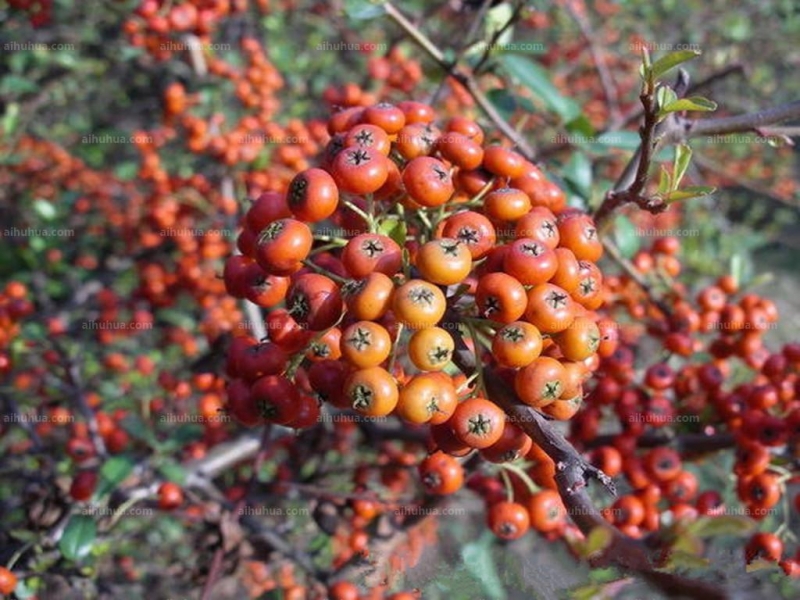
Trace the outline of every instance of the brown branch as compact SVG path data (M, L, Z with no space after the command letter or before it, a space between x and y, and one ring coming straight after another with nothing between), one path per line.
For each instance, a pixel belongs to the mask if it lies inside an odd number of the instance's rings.
M397 9L392 3L388 2L383 5L388 16L397 24L449 75L465 87L481 109L489 118L501 133L511 140L521 154L531 161L535 153L532 147L498 112L481 90L477 82L472 75L459 70L446 60L441 50Z
M603 202L594 214L594 220L599 227L617 208L629 203L636 203L640 208L656 213L665 210L667 206L663 201L645 196L644 192L647 182L651 161L656 149L657 141L655 134L658 123L657 107L654 95L655 91L654 87L646 83L640 95L640 99L644 112L644 121L638 132L641 140L639 149L632 159L623 175L612 190L607 193ZM635 164L635 175L629 185L624 184L629 172L633 169Z
M726 591L715 585L657 570L651 557L657 556L658 549L650 549L642 542L626 536L605 520L594 504L587 492L588 479L597 479L613 492L613 483L610 478L597 468L590 465L551 423L537 411L521 403L515 394L496 373L485 377L488 396L505 411L509 418L525 431L545 452L556 464L555 478L559 493L570 517L586 537L597 528L608 532L609 542L598 555L589 560L594 567L613 566L632 572L659 589L667 593L700 600L722 600L730 597ZM454 338L456 343L453 361L468 377L476 368L475 355L466 345L462 337L456 334ZM457 315L450 313L445 316L447 330L457 332Z

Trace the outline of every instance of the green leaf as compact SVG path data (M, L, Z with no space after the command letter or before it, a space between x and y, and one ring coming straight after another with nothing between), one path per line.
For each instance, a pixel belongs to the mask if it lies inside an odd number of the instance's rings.
M707 99L700 97L692 97L679 99L662 107L659 111L659 117L673 112L690 111L708 112L717 110L717 104Z
M526 57L512 54L507 54L499 57L499 61L506 71L543 101L547 108L561 117L563 121L569 122L579 117L582 113L580 107L574 100L564 97L551 81L547 72L540 65Z
M692 149L687 145L682 143L676 146L675 151L675 160L673 164L672 185L670 191L674 191L678 188L683 177L690 163L692 155Z
M618 215L614 221L613 233L615 242L621 253L624 257L630 259L640 250L641 241L636 228L629 218L624 215Z
M160 464L157 469L160 474L166 479L182 486L186 480L187 474L186 469L177 462L170 460L166 460Z
M402 247L405 245L407 234L407 229L406 222L398 218L391 217L381 221L378 226L378 233L388 236Z
M130 459L123 457L112 457L105 462L100 469L100 480L96 492L96 497L102 497L112 491L129 476L133 469L133 464Z
M19 104L15 102L9 103L5 114L2 121L2 131L4 136L10 136L14 131L18 122L19 110Z
M578 118L574 119L566 124L565 127L570 133L592 138L595 136L595 130L588 118L585 114L581 114Z
M584 557L589 557L601 553L610 545L613 540L613 533L608 527L598 526L592 529L586 539L584 550Z
M710 560L692 553L679 550L673 550L670 554L668 563L671 568L694 568L698 569L707 568L710 563Z
M517 103L514 95L505 89L494 89L487 92L487 97L506 121L509 121L512 117L517 108Z
M344 13L350 18L356 20L369 20L383 15L385 11L383 2L370 0L345 0L344 5Z
M586 154L578 151L574 153L563 170L563 176L567 181L571 183L576 190L583 198L588 200L591 196L592 178L592 166Z
M491 533L485 532L480 538L465 545L462 550L461 555L468 572L478 579L481 583L486 596L492 600L505 600L506 596L501 579L496 568L496 561L492 558L491 550L494 540Z
M63 556L70 560L79 561L90 553L97 533L96 523L92 517L87 515L73 515L70 519L59 542L59 548Z
M636 132L630 131L619 131L617 132L606 132L597 137L595 143L603 146L610 147L620 148L628 150L637 150L641 141L640 135Z
M672 183L672 176L669 172L664 165L661 165L660 170L659 182L658 187L658 193L663 196L665 196L671 192L674 189Z
M39 88L39 87L34 80L24 77L15 75L7 75L0 80L0 94L7 96L12 96L18 94L22 94L36 92Z
M709 186L689 186L682 189L671 192L663 200L668 203L672 203L698 197L706 196L714 192L716 188Z
M602 586L595 584L591 584L570 591L569 597L575 600L593 600L602 597Z
M666 107L674 102L678 99L677 95L671 87L667 86L660 86L656 92L656 99L658 107Z
M33 210L43 219L49 221L55 218L57 213L55 206L46 200L38 199L33 202Z
M745 280L745 262L743 254L741 252L737 252L730 257L729 271L735 282L737 288L740 288Z
M689 525L686 530L693 535L702 538L715 537L725 535L741 535L751 532L756 526L755 522L751 519L740 516L734 516L723 515L719 516L708 516L700 517Z
M702 53L698 50L680 50L666 55L653 63L652 68L653 77L656 78L667 72L678 65L694 58Z

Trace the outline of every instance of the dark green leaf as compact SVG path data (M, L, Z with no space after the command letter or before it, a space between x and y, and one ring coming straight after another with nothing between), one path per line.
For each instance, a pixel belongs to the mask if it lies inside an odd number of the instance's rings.
M577 134L589 138L593 138L596 132L594 128L586 115L582 114L577 118L567 123L565 126L568 132L572 134Z
M480 538L466 544L463 548L461 554L467 570L481 582L485 596L493 600L504 600L506 596L501 579L496 568L496 561L492 558L491 549L494 541L492 535L486 531ZM483 593L478 597L484 597Z
M606 132L597 137L594 143L602 146L618 148L635 151L640 146L641 138L637 132L629 131L618 131L616 132Z
M512 117L517 108L517 104L514 96L507 89L496 89L488 91L487 96L491 102L506 121L509 121Z
M572 99L564 97L551 81L546 70L536 63L526 57L512 54L507 54L499 57L499 61L508 73L542 100L547 108L561 117L563 121L569 122L581 116L580 106Z
M344 13L350 18L356 20L366 20L373 19L382 15L385 11L382 1L362 0L345 0L344 5Z
M92 546L96 537L96 524L93 518L87 515L73 515L70 519L59 542L59 548L63 556L69 560L78 561L85 557L91 552Z
M102 497L112 491L121 483L126 479L133 469L133 464L130 459L123 457L112 457L103 464L100 470L100 480L96 492L96 497Z
M694 58L702 53L698 50L678 50L680 51L673 52L659 59L652 64L652 71L655 78L659 77L681 63L685 62Z
M592 178L592 166L586 154L578 151L573 154L563 171L563 176L575 189L583 198L588 200L591 196Z
M170 460L166 460L158 465L158 472L166 479L180 485L183 485L186 479L187 473L185 468L178 463Z

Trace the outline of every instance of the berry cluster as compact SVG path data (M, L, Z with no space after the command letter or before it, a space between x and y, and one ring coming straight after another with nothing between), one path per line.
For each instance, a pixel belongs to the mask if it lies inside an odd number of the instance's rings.
M607 306L619 323L620 343L614 352L602 357L584 410L573 420L572 435L576 443L589 447L596 439L605 406L612 410L621 428L611 444L595 448L590 453L595 463L611 476L623 474L633 491L619 498L607 512L608 518L628 535L637 537L663 526L660 516L669 510L675 519L694 519L701 515L717 515L726 511L719 490L701 490L696 474L686 469L678 449L663 445L638 453L636 447L655 439L664 428L674 429L677 422L683 432L717 436L735 447L735 491L746 515L759 521L773 513L792 478L780 464L792 464L800 447L800 345L790 342L774 353L765 346L764 334L778 323L778 312L773 302L752 292L742 292L733 277L724 275L692 296L683 284L674 280L681 271L680 244L678 238L657 238L648 250L639 252L631 263L654 289L667 288L660 302L644 292L639 284L627 275L606 277ZM758 556L777 561L782 559L782 541L772 533L757 533L745 551L748 562ZM664 348L665 358L656 364L637 365L637 349L648 347L646 338L655 339ZM781 563L788 574L797 572L797 556Z
M374 419L394 415L413 425L429 424L431 453L418 467L422 483L428 494L450 494L463 487L465 471L457 458L477 448L488 461L502 463L526 456L533 461L533 482L554 489L552 462L489 397L481 374L466 380L451 360L460 345L472 351L481 369L506 379L524 403L555 419L569 420L582 405L583 385L601 359L613 355L617 342L615 325L595 312L603 303L603 276L596 263L604 252L591 217L566 206L564 194L537 167L509 148L486 142L482 129L473 120L455 116L440 128L429 105L408 101L343 108L327 121L331 136L319 165L297 173L284 193L265 192L249 207L236 245L242 254L228 258L223 276L228 292L265 310L266 338L236 337L228 352L228 412L248 426L267 422L303 429L319 422L321 402ZM531 480L524 473L520 494L530 496L528 504L501 502L496 493L499 478L471 483L488 500L490 529L508 540L523 534L532 525L541 532L563 531L567 521L557 493L550 488L531 495Z

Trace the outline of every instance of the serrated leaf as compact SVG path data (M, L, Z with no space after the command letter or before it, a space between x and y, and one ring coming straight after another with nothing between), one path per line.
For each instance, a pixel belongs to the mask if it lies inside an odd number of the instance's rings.
M588 200L591 196L592 178L592 165L585 153L581 152L574 152L572 156L562 172L564 178L572 184L576 190L583 198Z
M717 104L707 99L700 97L692 97L679 99L664 106L659 111L659 116L665 115L673 112L690 111L708 112L717 110Z
M748 533L755 528L755 522L751 519L739 516L734 516L722 515L720 516L708 516L700 517L694 522L687 527L687 531L693 535L702 538L715 537L723 535L739 535Z
M87 515L73 515L69 521L58 544L59 549L64 557L70 560L78 561L87 556L91 551L97 533L96 524L93 518Z
M123 457L112 457L105 462L100 469L100 480L97 487L96 495L99 499L112 491L129 476L133 469L133 464L130 459Z
M345 0L344 5L344 13L350 18L356 20L367 20L376 18L384 14L385 10L382 1L362 0Z
M560 91L552 84L548 72L539 65L526 57L512 54L507 54L499 57L499 61L506 71L521 84L535 94L538 98L542 100L547 108L561 117L563 121L568 122L579 117L582 113L579 105L573 100L562 95Z
M614 221L613 233L615 242L621 254L628 259L633 258L640 248L641 241L636 228L629 218L624 215L618 215Z
M687 144L678 144L675 149L675 159L673 164L672 185L669 191L673 191L678 188L683 177L690 163L692 155L692 150Z
M678 65L694 58L702 53L698 50L679 50L666 55L653 63L652 68L653 77L657 78Z
M379 223L378 228L378 233L389 237L402 247L406 244L407 228L405 221L398 218L386 218Z
M592 529L586 539L584 548L585 558L601 553L610 545L613 540L614 533L608 527L598 526Z
M485 532L480 538L466 544L463 548L461 554L467 571L480 581L486 596L493 600L505 600L506 596L501 579L496 568L496 562L492 556L491 551L494 540L491 533Z
M669 193L668 195L664 197L664 201L668 203L672 203L698 197L706 196L714 192L716 188L709 186L689 186Z

